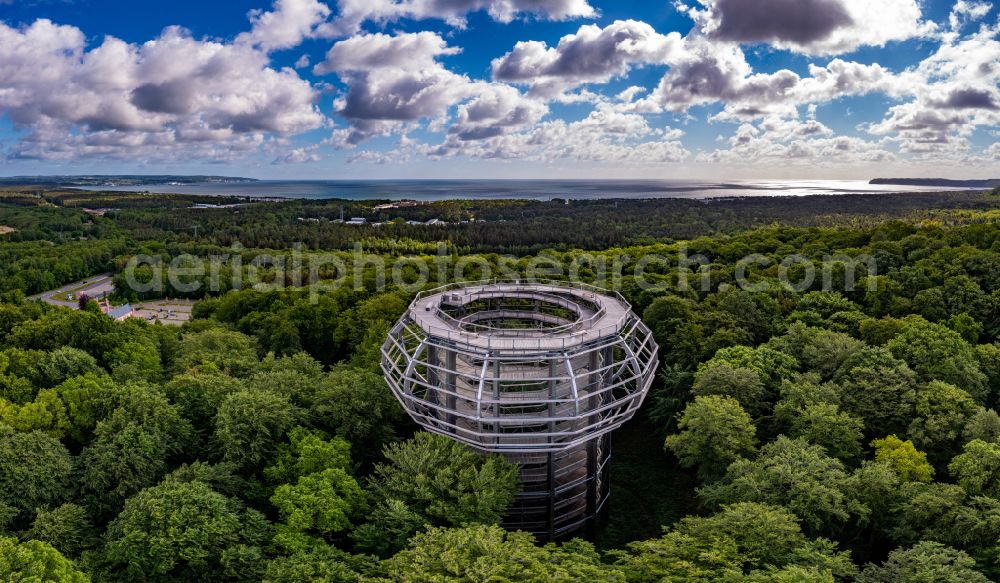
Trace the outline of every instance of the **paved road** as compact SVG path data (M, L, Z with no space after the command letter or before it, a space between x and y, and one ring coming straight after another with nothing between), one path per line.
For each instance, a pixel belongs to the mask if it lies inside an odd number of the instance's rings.
M103 274L80 281L68 284L57 289L28 297L27 300L34 300L56 305L78 309L78 301L68 301L58 300L54 298L55 295L72 290L76 290L76 298L81 293L93 298L97 298L110 293L114 288L113 281L110 274Z

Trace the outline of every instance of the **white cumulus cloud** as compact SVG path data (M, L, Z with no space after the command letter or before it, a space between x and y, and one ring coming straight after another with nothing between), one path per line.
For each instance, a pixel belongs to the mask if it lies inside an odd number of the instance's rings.
M352 34L358 32L365 21L383 24L404 19L420 20L433 19L442 20L453 26L461 28L465 26L467 14L485 10L494 20L506 23L523 14L550 20L564 20L596 17L598 12L585 0L337 0L338 16L335 24L341 34Z
M681 50L682 39L679 33L659 34L647 23L631 20L615 22L603 28L593 25L582 26L576 33L562 37L555 47L548 47L544 42L526 41L517 43L512 51L492 61L492 73L495 80L530 84L537 94L554 95L586 83L604 83L615 77L625 75L634 66L666 63Z
M694 19L700 32L711 38L747 44L765 43L776 47L814 55L826 55L847 53L864 46L884 46L888 43L928 35L935 31L935 25L923 20L919 0L699 0L700 5L688 5L678 2L678 7Z
M315 105L316 91L292 70L271 68L266 54L246 44L198 40L181 28L169 27L157 38L137 46L109 36L99 45L89 50L81 30L42 19L19 29L0 22L0 108L25 135L7 154L13 157L42 158L72 158L74 150L81 156L148 158L229 156L226 146L237 152L261 145L269 134L289 135L320 127L327 122Z
M345 144L355 144L377 135L387 135L408 123L446 115L450 107L476 93L475 85L468 77L451 72L438 61L439 57L456 53L457 49L448 46L445 40L434 32L401 33L393 36L380 33L356 36L336 43L329 51L324 62L314 68L318 74L336 73L348 87L347 93L335 101L336 111L352 124L347 134L342 132L336 141Z
M250 32L241 34L239 38L240 42L249 42L269 51L292 48L299 45L305 38L330 38L334 33L332 26L327 20L332 10L324 3L317 0L275 0L272 11L254 10L248 14L253 27Z

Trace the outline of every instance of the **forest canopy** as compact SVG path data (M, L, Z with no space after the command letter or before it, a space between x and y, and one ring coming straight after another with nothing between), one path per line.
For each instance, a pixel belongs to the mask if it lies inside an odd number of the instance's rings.
M405 223L356 230L332 221L300 222L297 217L334 218L342 203L245 202L237 209L193 209L183 196L76 194L40 190L8 193L0 204L0 224L17 228L0 240L0 399L0 579L43 581L824 581L984 581L1000 579L1000 234L996 197L969 194L812 200L789 206L769 200L552 203L462 201L407 208L401 218L450 218L446 227ZM360 283L312 294L302 288L198 290L192 321L178 327L27 301L25 296L107 271L120 278L130 253L207 256L240 241L245 253L285 252L296 239L315 251L341 252L358 241L389 262L446 248L449 266L465 257L493 266L507 253L515 271L540 255L570 263L584 256L625 255L621 292L652 330L661 349L658 378L640 415L616 435L607 518L590 540L543 541L498 526L518 490L516 465L437 436L417 431L381 379L378 349L389 326L403 313L415 292L391 285L380 289L363 269ZM858 285L824 287L820 278L799 292L780 284L780 261L793 253L818 266L825 255L874 256L878 274L859 273ZM679 246L706 258L711 287L682 286L676 263L650 275L657 285L641 286L627 273L646 254L675 257ZM738 282L738 263L749 254L769 259L749 270L750 289ZM539 228L547 212L566 218L566 229ZM120 300L141 296L120 288Z

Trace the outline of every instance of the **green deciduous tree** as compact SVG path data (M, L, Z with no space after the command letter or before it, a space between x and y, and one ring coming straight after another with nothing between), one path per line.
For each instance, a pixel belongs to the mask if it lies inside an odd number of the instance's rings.
M199 482L180 483L166 482L160 485L144 490L128 500L123 511L108 527L104 559L120 580L170 581L185 580L217 580L225 551L244 542L253 543L258 536L260 518L241 511L238 504Z
M95 546L98 542L97 532L83 507L70 503L66 503L51 510L39 509L31 528L27 534L27 538L43 541L51 545L64 555L70 557L79 557L82 552Z
M121 382L144 381L158 382L163 374L163 368L157 344L152 338L145 338L141 340L131 340L120 345L103 356L115 379Z
M20 405L13 404L0 400L0 421L22 432L41 431L55 438L63 438L70 428L70 424L64 404L57 392L51 389L42 389L36 395L34 401Z
M87 374L69 379L53 389L60 395L65 405L69 424L67 435L73 441L80 444L89 442L98 422L112 413L115 407L116 395L120 394L118 386L106 375Z
M280 446L272 464L265 468L264 475L268 480L278 483L292 483L301 477L334 468L347 470L351 468L350 444L341 438L325 439L321 432L296 426L289 434L290 443Z
M287 357L271 360L271 366L254 374L246 380L246 387L251 390L262 390L278 393L285 396L295 405L306 408L310 408L317 402L316 391L322 380L322 371L301 370L297 367L289 366L289 361L299 356L294 357ZM303 353L299 353L303 357L320 364Z
M892 517L897 505L902 500L901 491L901 480L899 474L887 463L879 461L866 461L850 475L849 496L854 503L854 508L857 512L856 525L868 530L869 540L873 541L892 524Z
M853 566L847 553L838 552L834 544L822 539L811 540L802 533L798 519L785 508L757 503L738 503L723 507L721 511L708 517L685 517L661 538L632 543L623 551L613 552L617 566L625 573L629 582L644 583L702 581L742 581L747 574L757 573L761 576L765 573L793 566L835 574L839 577L853 574Z
M745 368L735 368L728 364L719 362L714 363L710 363L699 370L695 377L692 392L695 396L718 395L728 396L737 400L744 409L752 415L759 416L765 411L767 395L759 373L753 369Z
M756 371L765 387L771 392L775 392L783 379L792 377L800 365L793 356L768 346L753 348L746 346L735 346L718 350L711 360L701 364L698 368L699 372L713 365L726 364L734 368L747 368Z
M986 497L971 497L958 485L937 483L927 484L913 482L902 486L902 500L894 511L893 526L890 530L891 538L899 543L910 545L922 541L929 540L964 549L978 559L992 560L995 552L995 541L1000 539L1000 501Z
M859 330L860 337L863 341L872 346L883 346L898 335L905 329L906 325L903 320L890 317L878 319L872 318L862 321Z
M805 370L817 373L825 380L830 378L846 360L865 347L864 343L846 334L818 328L811 328L795 322L784 335L773 339L766 345L793 356Z
M28 379L20 376L9 374L0 374L0 398L15 404L22 404L31 401L37 390ZM1 366L3 361L0 361Z
M276 535L276 543L291 551L301 550L313 545L314 536L328 536L348 530L352 525L352 519L358 512L363 495L360 485L346 472L338 467L300 477L295 484L284 484L278 487L270 500L278 510L283 522Z
M64 346L49 352L45 352L36 364L38 373L36 384L43 387L53 387L73 377L84 375L88 373L96 373L100 370L94 357L82 350L68 346Z
M987 442L993 442L1000 439L1000 417L994 409L978 408L975 414L970 418L963 431L963 439L967 442L977 439Z
M791 420L789 424L790 437L803 439L808 442L824 447L831 456L845 460L850 460L860 455L863 436L863 422L841 411L836 405L826 403L817 403L803 408Z
M989 443L977 439L965 444L962 453L956 456L948 466L949 471L961 487L969 494L973 496L978 496L982 495L1000 499L1000 443L995 442Z
M360 575L347 562L346 554L332 547L321 546L295 553L286 557L277 557L268 563L262 579L263 583L300 583L306 581L311 581L329 583L359 583Z
M204 483L210 486L216 491L226 496L233 497L246 494L249 487L247 480L235 473L237 469L234 464L228 463L210 464L199 461L189 464L183 464L165 477L163 481L168 482L186 483L196 481Z
M750 344L758 344L768 338L773 332L777 315L780 311L780 307L777 301L766 293L756 293L735 287L727 290L722 290L709 300L714 300L717 317L728 327L749 334Z
M662 351L671 345L667 342L678 328L690 319L693 310L697 305L690 300L673 295L666 295L655 298L643 312L643 320L651 329Z
M168 472L170 460L189 447L193 438L193 429L188 421L181 416L176 406L169 403L164 395L151 386L132 385L121 390L116 397L120 405L105 419L98 422L93 442L82 451L81 458L82 473L81 480L85 499L93 513L112 516L118 512L126 499L144 488L154 485Z
M360 460L371 461L382 448L396 437L397 431L408 419L399 403L392 394L381 375L354 368L338 365L316 387L314 410L318 425L351 443Z
M918 317L911 317L904 331L888 343L887 347L896 357L906 361L922 381L942 381L959 387L967 392L980 403L985 401L988 389L986 375L979 369L978 356L974 348L956 332L942 325L930 323Z
M13 582L27 582L89 583L90 579L83 573L75 569L72 562L64 557L53 547L43 542L35 540L19 543L16 538L0 537L0 579Z
M36 508L60 504L69 493L73 463L70 454L59 441L40 432L20 433L0 424L0 504L23 513L34 512Z
M977 406L969 394L955 386L939 381L933 381L918 389L915 401L915 416L908 427L907 434L917 447L927 451L932 461L936 463L943 463L950 459L959 451L964 430L977 410Z
M927 541L919 543L908 549L898 549L890 553L888 558L882 565L868 565L855 580L859 583L889 583L912 582L957 583L986 583L990 580L976 569L976 561L965 552L934 542Z
M934 474L934 468L927 460L927 455L916 448L912 441L903 441L894 435L890 435L883 439L878 439L871 442L871 446L874 448L876 460L889 466L899 477L904 482L930 482Z
M833 456L842 459L853 459L860 454L864 427L863 422L839 409L840 396L837 388L829 384L819 385L817 376L812 378L803 374L796 382L785 382L782 387L782 398L775 407L773 419L777 424L777 430L781 430L794 438L802 438L809 442L822 446Z
M860 306L849 300L838 292L828 291L816 291L804 294L798 299L797 309L804 311L812 311L817 313L823 318L828 318L839 312L852 312L860 310Z
M697 467L699 475L703 480L710 480L723 474L730 463L745 455L752 454L756 447L756 429L751 418L734 398L712 395L698 397L684 409L678 424L679 433L668 437L665 442L665 447L676 455L683 467Z
M987 401L991 404L996 404L1000 396L1000 343L995 343L991 344L982 344L975 346L980 370L985 374L987 379L988 395Z
M976 345L983 330L983 324L978 321L966 313L952 314L945 323L946 326L959 334L964 339L972 345Z
M629 583L686 583L692 581L742 580L744 573L745 560L736 541L722 535L716 536L706 540L672 530L659 538L630 543L624 551L611 552L617 559L614 565L622 571Z
M243 388L241 381L220 372L212 367L203 367L176 376L163 385L163 390L171 402L179 406L182 413L197 427L203 430L210 425L222 402L227 396Z
M445 437L421 431L408 441L388 446L383 454L389 462L376 467L374 491L383 499L401 499L436 524L491 524L499 521L519 487L517 466L496 455L483 456L470 448Z
M412 509L403 501L396 498L378 502L368 516L368 522L353 531L352 536L359 548L378 556L387 557L404 547L413 534L424 528L428 521L423 515Z
M867 312L882 316L892 313L896 313L903 285L887 276L870 276L861 279L858 283L857 289L864 290L864 304L868 308Z
M226 397L220 406L214 421L214 432L213 439L224 460L235 464L242 469L257 470L272 457L281 443L285 441L287 433L296 425L300 414L285 396L273 392L241 390Z
M244 377L255 371L259 363L255 343L253 339L243 334L218 328L211 328L200 332L185 335L180 345L180 351L176 356L173 364L174 372L183 372L207 363L213 364L220 370L235 377Z
M747 583L836 583L837 579L832 572L814 567L806 567L795 565L791 565L778 569L752 573L743 579Z
M826 404L839 406L841 402L840 388L832 382L822 382L818 374L812 373L797 374L791 379L783 381L780 388L780 398L774 408L772 419L778 429L787 430L795 417L804 409L813 405Z
M702 488L698 493L706 503L716 507L737 502L757 502L784 506L801 518L808 530L815 532L824 530L831 531L848 520L852 510L847 494L850 483L848 474L840 461L827 455L823 448L800 440L779 436L776 440L764 446L755 460L738 460L730 465L724 477L719 481Z
M384 454L389 463L377 465L372 483L372 495L381 508L393 500L400 501L413 513L421 517L422 523L434 526L456 526L472 524L494 524L500 521L519 487L517 466L496 455L481 455L470 448L443 436L421 432L408 441L387 446ZM359 528L358 539L372 542L374 547L386 547L377 538L382 526L372 521ZM398 514L382 509L374 512L372 518L391 518L390 530L399 529Z
M524 581L547 583L582 581L625 583L625 577L619 570L601 563L599 555L589 543L577 540L558 545L537 546L532 536L522 532L508 532L496 526L477 525L463 528L433 528L414 537L408 547L387 561L388 575L393 580L432 581L443 583L470 581L489 581L499 583L514 583Z
M844 361L833 377L841 389L841 404L846 412L861 420L870 431L903 433L912 418L917 385L916 376L903 361L896 358L885 348L866 348L855 353Z

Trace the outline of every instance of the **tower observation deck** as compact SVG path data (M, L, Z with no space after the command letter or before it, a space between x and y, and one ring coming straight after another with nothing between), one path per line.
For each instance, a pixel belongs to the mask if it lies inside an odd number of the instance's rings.
M497 452L519 465L522 488L503 526L527 531L554 540L577 531L599 517L608 497L608 462L610 458L610 433L630 419L642 404L658 366L657 347L651 333L621 295L588 286L561 282L527 283L514 281L454 284L419 294L392 330L382 348L382 368L389 386L412 418L426 430L447 436L485 452Z

